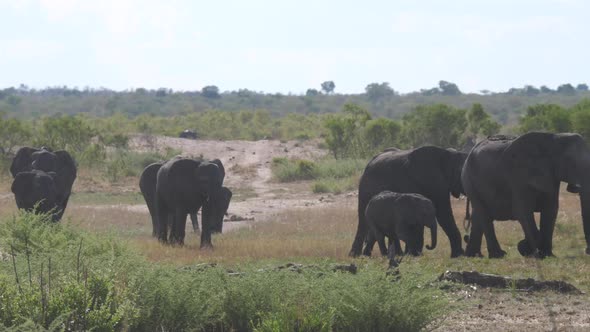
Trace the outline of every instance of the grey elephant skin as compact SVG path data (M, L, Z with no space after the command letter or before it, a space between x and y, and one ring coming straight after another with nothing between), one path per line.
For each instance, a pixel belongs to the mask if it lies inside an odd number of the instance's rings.
M54 179L54 183L56 190L56 199L57 211L55 215L55 220L59 221L62 217L70 197L73 184L77 176L77 170L75 161L67 151L62 150L53 152L51 149L43 147L39 149L28 147L24 147L18 150L11 164L10 171L15 179L20 172L29 172L35 170L42 171L48 173L55 173Z
M486 237L489 257L496 258L503 257L506 253L499 245L493 225L493 220L519 220L526 238L517 245L520 252L524 256L534 255L539 257L552 256L552 239L559 203L559 192L560 182L568 182L568 191L579 192L580 196L584 234L587 244L586 253L590 253L590 152L583 138L577 134L558 134L531 132L516 138L497 136L482 141L474 147L466 160L462 174L462 180L466 193L472 204L472 229L466 249L466 256L481 256L481 247L482 235ZM536 226L533 212L540 212L540 231Z
M414 194L396 193L388 191L384 191L372 197L367 206L365 212L366 221L377 240L381 251L387 251L389 259L389 266L394 267L398 265L394 258L397 253L396 244L391 241L391 239L401 240L406 243L406 251L410 254L416 256L420 255L422 249L421 246L423 242L424 227L428 227L431 232L431 245L426 245L427 249L431 250L435 248L437 244L437 229L436 214L434 206L431 201L422 195L418 194ZM389 248L386 248L384 238L386 236L390 239Z
M211 240L211 233L215 230L221 230L224 212L217 209L216 201L222 194L222 171L219 166L211 162L201 162L196 160L183 158L175 158L163 164L157 172L156 193L156 209L158 228L158 237L160 241L175 244L184 244L186 218L187 214L195 214L199 208L203 207L203 216L201 238L201 247L212 247ZM168 238L168 229L170 229L170 235Z
M152 236L157 237L158 235L158 227L156 205L156 194L157 174L159 170L164 163L162 162L149 164L142 172L139 183L140 190L148 208L152 223ZM228 188L223 187L217 198L218 209L222 210L226 213L233 193ZM189 213L195 233L199 231L198 218L196 213ZM222 162L218 159L211 160L211 162L217 165L221 170L222 184L225 176L225 170ZM222 233L222 225L217 229L212 231ZM181 157L176 157L174 158L178 159Z
M58 221L57 189L54 181L56 174L52 172L48 173L40 170L33 170L31 171L19 172L14 179L11 189L15 196L16 203L18 208L37 213L51 214L53 222Z
M448 237L451 245L451 257L456 257L463 254L461 243L461 235L456 225L450 202L450 194L458 198L463 191L460 178L462 166L468 154L450 149L445 149L433 146L425 146L410 150L403 150L391 149L376 156L368 163L360 179L358 198L358 223L356 235L350 252L350 256L357 256L361 254L363 243L366 239L367 243L363 252L366 255L370 255L375 242L374 238L368 231L368 227L365 217L365 209L371 198L375 195L385 190L403 193L418 193L432 201L436 211L436 219ZM383 256L388 254L382 251Z

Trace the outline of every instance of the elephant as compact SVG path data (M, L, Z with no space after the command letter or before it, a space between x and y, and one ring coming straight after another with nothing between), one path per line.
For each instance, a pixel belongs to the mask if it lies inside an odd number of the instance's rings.
M424 231L424 227L430 228L431 234L431 245L426 245L427 249L431 250L435 248L437 244L437 225L435 208L431 201L422 195L418 194L404 193L396 193L389 191L385 191L373 196L367 205L365 212L366 221L378 242L381 251L388 251L389 267L395 267L399 264L395 261L396 250L396 246L391 240L397 241L401 240L406 243L406 252L415 256L421 255ZM386 248L384 238L386 236L390 239L389 248Z
M15 177L12 184L11 189L15 196L16 203L18 208L37 213L51 214L52 221L56 222L59 221L58 217L59 207L57 203L57 188L54 180L57 175L53 172L47 172L40 170L32 170L18 173Z
M156 194L157 172L163 164L162 162L158 163L153 163L147 166L143 171L140 177L139 186L149 211L151 217L153 229L152 230L152 236L157 237L158 233L157 226L158 228L156 206ZM225 187L220 194L220 207L224 212L228 209L232 194L231 190ZM197 213L189 213L192 223L194 232L199 232L199 227ZM222 183L225 176L225 170L222 163L219 159L215 159L210 162L217 164L220 169L222 179ZM217 232L221 233L222 227L218 229L212 231L215 233Z
M451 245L451 257L457 257L463 254L461 243L461 235L456 225L452 211L449 193L458 199L463 192L460 176L463 164L467 154L459 151L432 146L424 146L409 150L402 150L390 149L375 156L366 166L359 182L358 203L358 222L357 231L349 255L356 256L361 254L363 242L367 241L363 254L370 256L375 240L368 229L365 217L365 210L368 203L373 196L385 190L402 193L415 193L420 194L432 201L436 211L436 219L448 237ZM383 255L388 254L382 250Z
M571 192L579 192L584 233L587 245L585 254L590 254L590 176L587 172L590 168L590 150L580 134L564 133L557 134L540 132L529 132L518 137L492 136L478 143L471 151L465 163L462 173L462 182L472 206L472 228L466 249L466 256L481 256L481 238L485 234L489 258L500 258L506 255L498 243L493 224L493 220L519 220L526 238L518 243L518 249L521 255L541 257L552 256L552 240L559 204L559 194L560 182L568 183L567 190ZM534 212L540 212L540 230L535 223Z
M14 179L21 172L26 172L34 170L39 170L48 173L55 172L54 181L56 189L56 202L57 206L56 221L60 221L66 208L71 192L73 184L77 176L77 170L75 161L67 151L62 150L53 152L52 150L46 147L42 147L39 149L28 147L22 147L17 152L10 167L10 171Z
M212 247L211 240L211 233L215 230L221 230L225 211L217 210L220 203L215 201L222 195L222 172L219 166L211 162L203 162L186 158L173 158L162 165L157 173L156 192L156 211L158 223L158 237L161 242L181 245L184 243L186 219L187 214L196 212L202 205L203 209L203 216L201 236L201 247ZM170 225L170 236L168 239L168 229Z

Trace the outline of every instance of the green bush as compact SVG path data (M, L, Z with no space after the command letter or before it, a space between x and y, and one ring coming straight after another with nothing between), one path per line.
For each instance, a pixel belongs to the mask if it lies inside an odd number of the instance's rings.
M65 224L52 224L49 217L24 212L13 218L0 223L0 252L7 258L0 260L0 326L17 330L44 330L155 331L420 331L444 312L445 301L439 290L428 286L430 281L409 270L400 281L387 276L381 264L377 262L362 266L358 273L334 272L329 262L311 265L300 270L278 269L263 262L233 267L231 274L226 268L203 265L178 267L150 262L129 248L116 236L85 234Z

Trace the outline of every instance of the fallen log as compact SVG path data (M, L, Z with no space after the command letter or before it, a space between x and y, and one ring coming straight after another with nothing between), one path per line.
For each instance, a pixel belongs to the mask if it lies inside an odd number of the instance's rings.
M497 275L480 273L475 271L446 271L438 277L438 281L448 281L466 284L473 284L485 287L495 288L514 289L521 291L536 291L551 290L559 293L576 294L584 294L579 289L567 282L559 280L539 281L532 278L518 279Z

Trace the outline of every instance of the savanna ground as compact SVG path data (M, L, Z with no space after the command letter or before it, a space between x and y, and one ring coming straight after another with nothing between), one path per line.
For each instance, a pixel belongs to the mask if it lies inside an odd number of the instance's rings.
M234 193L222 235L215 235L213 239L214 250L199 250L199 237L187 229L186 245L182 247L163 246L151 237L151 225L147 209L139 192L136 178L126 178L117 183L103 182L84 172L77 178L64 222L92 232L113 234L146 255L151 261L169 263L180 266L204 263L217 263L229 267L251 262L266 262L273 267L290 262L308 264L324 261L355 263L362 267L370 261L379 261L385 270L387 263L385 258L351 258L347 256L356 228L356 191L339 194L312 194L310 182L279 183L273 178L270 165L274 157L313 159L322 157L327 151L318 148L318 142L242 141L205 141L158 137L154 138L135 137L130 144L133 150L163 149L168 146L181 150L184 155L221 159L225 166L227 175L225 183ZM554 237L554 258L539 260L523 258L517 253L516 244L522 237L520 226L515 222L496 223L498 238L508 254L505 259L469 258L449 259L450 251L447 238L441 231L438 248L418 258L404 258L400 271L403 279L405 271L416 271L432 280L432 287L443 287L450 304L449 313L435 323L431 328L437 331L590 331L590 301L586 295L563 295L551 292L530 293L513 290L491 290L472 286L440 284L434 282L444 270L476 271L516 277L530 277L540 280L558 279L570 282L584 292L590 291L590 257L583 254L585 245L577 196L563 191L560 200L560 210ZM0 197L0 217L14 214L16 210L8 179L4 179ZM454 211L460 230L465 210L465 201L452 199Z

